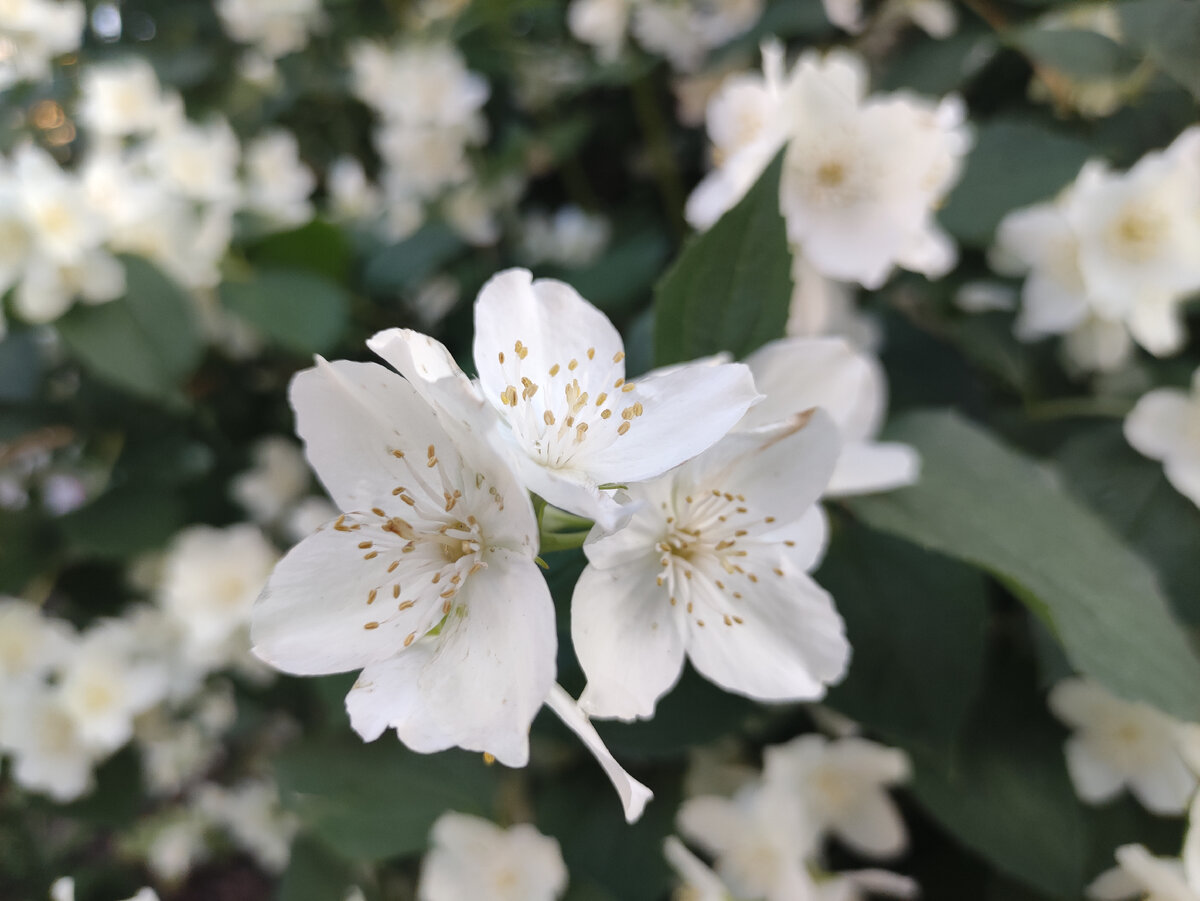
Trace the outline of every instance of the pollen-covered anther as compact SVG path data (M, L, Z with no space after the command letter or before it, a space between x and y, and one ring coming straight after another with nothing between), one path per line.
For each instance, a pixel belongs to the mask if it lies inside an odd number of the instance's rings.
M518 395L515 387L509 384L500 395L501 403L508 406L515 407L517 406Z
M582 442L585 438L588 429L588 425L585 421L584 423L579 423L576 427L575 442Z

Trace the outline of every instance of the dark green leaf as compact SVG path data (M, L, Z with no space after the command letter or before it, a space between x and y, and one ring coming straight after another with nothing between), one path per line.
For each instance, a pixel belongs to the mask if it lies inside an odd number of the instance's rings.
M981 684L987 622L986 578L975 569L852 524L838 529L816 579L831 593L845 621L853 653L848 678L829 692L828 705L907 746L924 746L949 754Z
M307 828L343 856L353 860L377 860L424 850L431 825L448 809L487 817L490 813L499 769L486 766L481 755L455 751L425 756L407 750L389 733L373 744L313 740L293 747L276 761L276 771L285 805L296 811Z
M460 237L445 224L433 223L426 226L405 241L379 250L367 262L365 277L368 287L376 293L389 294L414 290L462 252L464 246Z
M273 266L304 269L337 282L344 280L352 263L352 251L342 230L335 226L319 220L315 220L297 229L268 236L246 252L254 266Z
M1008 36L1014 46L1035 62L1044 64L1069 76L1082 79L1106 79L1118 78L1129 75L1139 62L1137 55L1109 38L1097 32L1079 29L1041 28L1035 26L1021 29Z
M293 844L288 868L284 873L278 890L277 901L343 901L349 889L356 883L353 867L345 860L332 852L321 842L302 834Z
M1050 198L1074 178L1092 151L1088 144L1028 121L994 120L978 127L975 146L970 154L961 180L950 196L940 218L946 229L963 243L981 247L991 243L995 228L1006 213L1019 207Z
M0 402L17 402L31 400L37 393L41 382L42 368L41 357L33 330L12 331L0 341Z
M873 526L993 572L1050 626L1077 670L1092 677L1120 696L1146 701L1183 720L1200 719L1200 663L1174 618L1150 568L1093 513L1063 490L1047 469L995 440L987 432L946 411L905 415L889 432L889 437L915 445L923 457L922 478L917 485L884 495L855 499L851 509Z
M1190 91L1195 98L1200 98L1200 5L1190 0L1140 0L1118 4L1122 27L1129 42L1139 48L1166 73Z
M60 524L70 548L83 556L110 559L120 559L135 553L160 547L187 522L187 510L182 498L175 492L164 489L160 486L139 486L119 486L110 490L86 506L63 517Z
M127 290L125 298L94 306L78 306L56 322L56 326L70 350L90 370L103 379L133 393L160 400L178 400L180 386L198 364L203 353L203 345L187 293L140 257L123 258L126 270Z
M260 270L250 281L223 283L219 289L223 305L252 324L268 339L293 352L304 355L327 351L339 341L347 326L349 300L344 290L336 284L320 276L297 270Z
M659 365L672 364L723 351L742 356L784 333L792 287L791 260L778 198L782 154L767 169L744 199L705 233L693 238L656 287L656 312L655 331L656 360Z

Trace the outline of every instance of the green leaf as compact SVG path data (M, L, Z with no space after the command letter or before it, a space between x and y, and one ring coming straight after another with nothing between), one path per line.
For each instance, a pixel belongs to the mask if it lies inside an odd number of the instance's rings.
M831 707L910 747L923 746L948 754L956 740L981 684L987 626L986 578L975 569L853 524L836 530L830 550L815 578L832 594L845 622L853 653L848 678L830 691L827 702Z
M93 306L78 305L55 323L56 327L73 355L96 376L121 388L147 398L176 402L180 400L179 388L200 362L204 348L187 293L147 262L137 257L124 257L127 287L125 298Z
M42 363L34 330L11 331L0 342L0 402L21 402L33 399L39 390L42 376Z
M739 357L784 334L792 288L791 260L778 198L782 153L767 169L744 199L705 233L692 238L656 288L655 357L659 365L672 364L727 350Z
M555 273L556 277L568 282L587 300L611 315L628 310L646 299L668 253L667 242L664 235L656 231L644 231L631 235L615 244L596 262L584 268L570 269Z
M1055 898L1073 901L1081 897L1084 880L1094 874L1085 872L1085 821L1066 770L1060 728L1049 716L1028 672L1013 665L997 667L966 731L962 753L952 759L915 751L915 776L911 789L918 802L956 838L1003 872Z
M1178 615L1193 626L1200 626L1200 570L1196 556L1200 543L1200 511L1166 481L1161 463L1142 457L1129 446L1119 425L1111 424L1087 430L1064 445L1056 455L1068 487L1092 507L1155 568Z
M312 272L336 282L342 282L348 274L352 260L352 251L341 229L329 223L315 220L295 230L270 235L247 250L247 256L256 267L263 266L294 267Z
M372 256L366 265L365 280L369 288L376 293L387 294L414 290L462 252L464 245L461 238L449 227L440 223L430 223L403 242L381 249Z
M1200 25L1200 5L1190 0L1139 0L1118 4L1122 28L1128 41L1143 51L1149 59L1198 99L1200 99Z
M1045 468L996 440L982 429L949 412L925 412L906 415L889 430L889 438L913 444L922 455L922 478L917 485L884 495L856 499L850 503L852 511L873 526L993 572L1048 624L1077 670L1097 680L1119 696L1146 701L1183 720L1200 720L1200 662L1174 618L1149 566L1107 528L1101 519L1067 493Z
M1089 144L1029 121L997 119L980 126L961 180L951 194L940 216L941 224L962 243L980 247L988 245L999 222L1010 210L1050 198L1074 178L1092 151Z
M1044 64L1066 75L1081 79L1114 79L1130 75L1139 62L1138 56L1111 39L1095 31L1061 28L1040 28L1035 26L1017 30L1007 36L1014 46L1035 62Z
M278 890L277 901L342 901L351 887L356 883L354 869L348 862L332 852L321 842L309 836L301 834L293 844L288 867L284 873Z
M323 277L298 270L265 269L256 273L250 281L223 283L219 289L221 300L224 306L256 327L269 340L295 353L305 355L328 351L341 339L347 327L349 300L344 289Z
M187 510L183 499L175 492L163 489L161 485L126 485L111 489L89 504L61 518L60 525L70 548L82 556L106 559L120 559L136 553L161 547L187 522Z
M276 762L276 771L284 803L297 813L306 827L338 853L352 860L377 860L419 852L426 847L428 832L434 821L447 809L488 817L500 768L486 766L481 755L455 751L425 756L407 750L390 733L371 745L341 741L312 741L290 748Z

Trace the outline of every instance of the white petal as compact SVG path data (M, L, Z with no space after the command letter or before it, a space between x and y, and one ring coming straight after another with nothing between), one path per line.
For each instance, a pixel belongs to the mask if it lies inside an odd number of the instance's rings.
M595 757L618 792L622 802L627 823L632 823L640 819L646 805L654 794L645 786L633 779L620 765L611 754L577 703L559 685L553 684L545 703L576 734Z
M908 899L917 898L920 894L920 887L913 879L890 871L874 869L843 872L843 876L861 890L874 894L897 898Z
M1141 885L1128 873L1120 867L1115 867L1104 872L1089 885L1086 890L1087 897L1096 901L1122 901L1139 897L1143 894Z
M1185 877L1190 888L1200 894L1200 793L1198 793L1192 802L1189 814L1189 825L1182 854Z
M1164 753L1153 764L1131 775L1129 781L1131 793L1150 811L1162 815L1178 815L1183 813L1197 786L1197 780L1172 747L1163 749Z
M1036 270L1026 282L1021 292L1021 310L1014 324L1014 333L1020 341L1030 342L1046 336L1066 333L1077 327L1087 317L1088 309L1086 298L1082 291L1063 284L1045 273Z
M632 421L632 427L606 448L588 455L588 469L600 482L637 482L654 478L714 445L738 422L759 396L749 369L741 364L711 364L702 362L648 375L637 381L634 388L622 400L628 404L641 403L645 412Z
M890 490L913 484L919 479L920 457L911 446L893 442L865 443L844 445L838 459L836 467L825 494L830 497L842 497Z
M1194 455L1188 458L1176 460L1169 460L1164 467L1165 475L1174 488L1200 507L1200 462Z
M791 572L780 578L767 569L745 592L737 607L730 608L726 595L704 578L691 579L694 614L688 617L687 653L699 673L727 690L765 701L814 700L825 696L826 686L841 679L849 663L850 647L844 634L844 625L829 595L802 573ZM723 620L726 613L738 615L743 622Z
M655 579L662 570L655 555L645 553L653 544L643 546L643 556L639 561L612 569L587 566L576 584L571 607L572 640L581 666L588 680L579 704L591 716L627 720L652 717L656 703L678 681L684 662L684 640Z
M1167 388L1150 391L1140 399L1123 423L1126 440L1140 453L1154 459L1162 459L1172 453L1187 441L1186 424L1192 415L1190 399L1186 393L1178 389Z
M1173 295L1161 296L1139 296L1129 316L1128 325L1134 340L1153 355L1160 357L1171 355L1179 350L1186 341L1187 335L1180 304Z
M345 703L352 727L364 741L374 741L385 731L413 718L422 700L415 688L421 673L433 656L434 640L421 640L395 656L366 666L345 698ZM413 750L442 750L453 745L447 742L440 747L417 748Z
M730 893L715 873L697 857L675 836L668 836L664 841L663 849L665 858L686 887L694 893L695 901L726 901Z
M890 858L900 855L907 845L907 832L902 818L894 803L883 791L870 791L863 794L858 804L841 815L833 825L834 832L844 843L864 855L877 858Z
M362 531L340 531L328 526L303 540L279 562L251 613L251 638L254 654L280 671L301 675L315 675L348 671L388 660L403 650L405 638L414 632L420 637L442 618L435 588L420 595L405 594L403 599L416 601L414 606L399 612L390 587L394 582L407 583L410 570L406 568L389 573L387 568L402 555L383 553L368 561L359 547ZM368 623L379 624L366 629Z
M1064 746L1068 771L1077 794L1084 801L1091 804L1102 804L1119 794L1124 784L1124 776L1094 752L1084 739L1076 737L1067 740Z

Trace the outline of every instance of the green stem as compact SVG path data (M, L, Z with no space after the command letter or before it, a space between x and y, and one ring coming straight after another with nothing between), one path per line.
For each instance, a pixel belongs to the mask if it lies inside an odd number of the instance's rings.
M1030 404L1025 407L1026 414L1033 420L1051 420L1089 417L1122 419L1128 415L1132 408L1132 404L1126 400L1083 397L1076 398L1064 398Z
M678 236L686 234L686 226L683 219L684 193L683 184L671 147L669 130L649 74L632 82L631 91L635 115L646 142L655 178L672 231Z
M582 547L590 529L571 532L543 532L540 537L540 553L567 550Z

